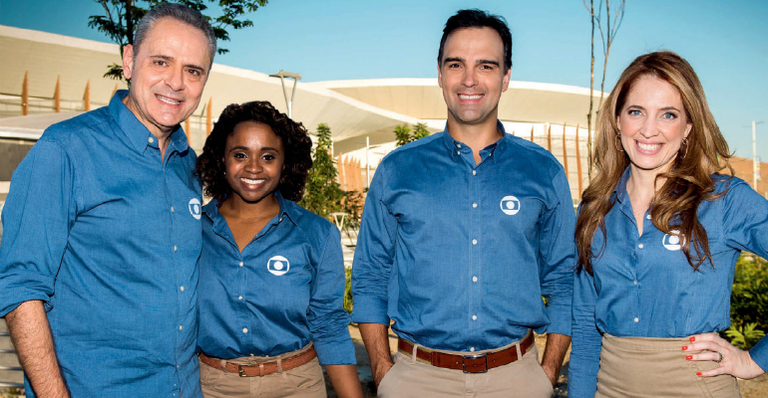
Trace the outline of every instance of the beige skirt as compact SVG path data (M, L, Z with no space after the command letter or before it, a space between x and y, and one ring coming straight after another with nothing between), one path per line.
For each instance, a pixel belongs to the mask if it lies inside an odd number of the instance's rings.
M642 397L655 398L661 397L710 398L741 398L736 378L729 375L721 375L713 377L702 377L695 375L698 372L718 367L715 361L689 361L685 359L687 355L698 353L694 352L682 351L682 347L690 342L684 338L660 338L616 337L606 333L603 337L599 373L595 398L638 398Z

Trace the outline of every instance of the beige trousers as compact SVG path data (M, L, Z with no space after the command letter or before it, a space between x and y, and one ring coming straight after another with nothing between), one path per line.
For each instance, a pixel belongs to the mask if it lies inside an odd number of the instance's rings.
M207 398L279 398L284 397L307 398L327 398L323 371L316 357L307 364L288 370L260 377L241 377L236 373L229 373L200 362L200 370L202 393ZM294 356L311 346L275 357L245 357L228 360L228 362L243 364L256 364Z
M718 366L714 361L687 361L685 357L699 352L682 351L682 347L690 342L683 338L666 339L658 338L618 337L605 334L602 340L600 367L595 398L645 398L670 397L693 398L736 398L741 397L736 379L728 374L712 377L701 377L696 375L697 372L712 369Z
M396 353L394 366L386 373L378 388L378 398L419 398L442 397L502 398L550 398L553 393L553 387L538 361L538 354L535 344L521 359L506 365L491 369L486 373L471 374L456 370L440 368L415 360L411 357L400 352Z

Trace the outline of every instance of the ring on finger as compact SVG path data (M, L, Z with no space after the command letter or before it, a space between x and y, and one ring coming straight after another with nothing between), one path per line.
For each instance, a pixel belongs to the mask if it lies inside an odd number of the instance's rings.
M717 363L721 363L723 361L724 357L722 353L718 351L717 353L719 356L719 358L714 361Z

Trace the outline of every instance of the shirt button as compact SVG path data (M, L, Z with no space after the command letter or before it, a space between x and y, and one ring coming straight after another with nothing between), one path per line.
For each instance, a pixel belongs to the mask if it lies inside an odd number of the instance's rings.
M243 298L243 296L238 296L238 300L242 300Z
M174 252L177 251L177 247L175 244L173 247Z
M474 169L472 172L473 175L476 175L477 173L476 169L475 171Z
M651 215L646 215L646 219L650 219L649 220L651 219Z
M475 315L473 315L472 318L473 321L476 321L477 320L477 316Z
M470 347L470 352L474 352L475 350L475 348L474 347Z
M477 203L473 203L472 207L473 205L473 208L477 208Z
M461 148L461 144L457 144L457 148Z
M244 264L241 260L241 262L239 262L239 266L242 267L244 266Z
M633 281L634 285L637 285L637 280L635 280Z
M473 276L472 281L476 283L478 280L479 279L475 276Z
M153 137L149 137L148 140L149 143L154 143L154 139Z
M641 243L642 244L638 244L638 248L641 249L645 248L643 247L645 246Z
M477 244L477 240L475 239L473 239L472 242L473 245L476 245Z
M242 330L244 334L247 334L248 333L248 329L247 328L243 328Z
M183 330L183 326L181 325L179 325L179 330L182 331Z
M457 151L457 154L460 155L460 151Z
M175 211L173 206L172 205L170 211L173 212Z
M639 322L639 318L637 317L635 317L634 320L635 323L638 323Z
M183 285L181 286L180 287L180 291L183 292L184 292L185 289Z

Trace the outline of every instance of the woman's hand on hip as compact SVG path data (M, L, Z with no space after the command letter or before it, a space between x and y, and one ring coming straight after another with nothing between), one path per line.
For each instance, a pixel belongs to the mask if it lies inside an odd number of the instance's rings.
M744 379L750 379L765 373L751 357L750 353L739 349L715 333L707 333L694 335L689 338L690 343L683 347L681 350L690 352L703 351L697 354L691 354L686 356L686 360L701 361L713 361L718 363L719 367L709 370L697 372L697 375L704 377L710 377L725 374L729 374Z

